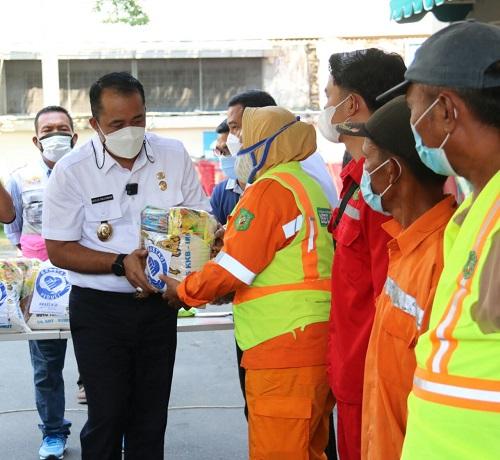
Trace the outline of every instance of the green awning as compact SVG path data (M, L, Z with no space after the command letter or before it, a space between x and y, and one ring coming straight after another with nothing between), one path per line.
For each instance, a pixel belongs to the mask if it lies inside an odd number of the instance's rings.
M448 22L463 20L472 9L474 0L390 0L391 15L391 19L400 22L415 22L421 19L428 11L432 11L438 20Z

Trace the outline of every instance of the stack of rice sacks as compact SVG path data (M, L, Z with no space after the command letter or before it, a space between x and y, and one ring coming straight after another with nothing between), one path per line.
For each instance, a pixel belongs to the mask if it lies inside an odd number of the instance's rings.
M26 323L27 313L34 284L34 279L38 270L39 261L37 260L19 258L17 259L4 259L0 260L0 334L30 332L30 329Z
M167 211L159 208L148 207L143 210L141 217L141 235L142 245L148 252L146 272L149 282L160 291L165 291L165 283L159 279L159 274L165 274L177 280L181 281L192 272L200 270L206 262L210 259L211 247L217 227L217 223L214 217L205 211L181 207L174 207Z

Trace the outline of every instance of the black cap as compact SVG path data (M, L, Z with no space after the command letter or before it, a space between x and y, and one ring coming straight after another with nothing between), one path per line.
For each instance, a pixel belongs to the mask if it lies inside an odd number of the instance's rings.
M390 101L374 112L366 123L345 122L337 125L338 131L342 134L353 136L366 137L372 140L377 146L390 152L393 154L402 158L418 157L415 146L415 139L412 132L410 122L410 112L404 96L398 96Z
M377 101L383 99L413 82L436 86L471 89L479 89L495 87L500 87L500 72L488 72L494 64L500 62L500 27L473 21L461 21L453 24L435 33L424 42L416 52L414 60L405 73L405 80L377 97Z

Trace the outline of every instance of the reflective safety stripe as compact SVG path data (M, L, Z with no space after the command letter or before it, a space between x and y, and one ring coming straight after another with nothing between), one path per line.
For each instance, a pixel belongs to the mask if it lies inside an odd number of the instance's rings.
M303 217L304 216L300 215L299 216L286 224L282 226L284 234L287 239L299 232L302 226L303 222Z
M421 390L448 398L457 398L461 400L467 400L475 402L496 404L500 403L500 391L487 390L470 388L447 384L433 382L414 376L414 387ZM496 409L495 407L491 407L492 411Z
M293 189L303 209L305 216L309 216L312 225L307 227L304 241L302 243L302 261L304 273L304 280L311 280L318 279L319 275L318 268L318 256L317 251L308 250L311 245L311 237L312 239L312 247L314 248L318 232L316 226L316 222L312 216L315 216L315 212L308 194L304 186L296 176L287 172L279 172L271 174L274 176L285 182L287 184ZM312 237L311 236L311 228L314 229Z
M385 293L389 296L393 305L416 319L417 328L420 330L424 314L424 310L419 306L417 300L412 296L402 290L392 278L388 277L385 283L384 288Z
M360 220L360 211L351 205L347 204L344 211L345 214L353 219L358 220Z
M435 344L431 355L428 361L428 365L434 373L447 372L448 364L454 351L457 347L457 342L453 335L453 331L461 316L465 298L470 295L472 282L478 270L475 270L471 276L465 277L463 271L459 274L457 281L458 288L452 296L446 311L441 321L435 330L431 335L431 339ZM476 239L473 249L476 254L478 260L481 255L489 234L498 219L500 211L500 201L497 199L488 212L483 222Z
M479 411L500 412L500 380L470 377L440 373L434 373L424 368L417 367L415 371L413 389L413 393L417 397L434 403Z
M251 285L257 275L251 271L246 267L234 258L228 254L222 251L221 250L215 259L216 263L228 271L234 276L247 285Z
M314 248L315 228L314 223L314 219L312 218L309 219L310 231L308 241L308 247L307 249L308 253L312 251Z

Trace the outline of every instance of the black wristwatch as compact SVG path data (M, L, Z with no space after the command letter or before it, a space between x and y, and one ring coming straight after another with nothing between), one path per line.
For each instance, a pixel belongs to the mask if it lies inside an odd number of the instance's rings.
M117 276L124 276L125 274L125 267L123 262L124 258L129 254L119 254L113 263L111 267L113 273Z

